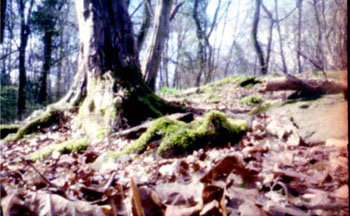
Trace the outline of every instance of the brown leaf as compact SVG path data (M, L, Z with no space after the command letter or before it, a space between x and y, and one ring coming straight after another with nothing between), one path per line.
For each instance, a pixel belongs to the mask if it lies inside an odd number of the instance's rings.
M5 215L13 216L17 215L21 215L26 216L26 215L31 216L29 215L34 215L32 211L26 206L24 201L19 197L21 197L19 192L17 191L7 196L1 200L1 204L4 216Z
M214 200L220 202L224 195L224 190L222 188L215 185L207 185L203 188L202 195L203 203L206 204Z
M201 210L203 208L203 204L201 203L199 203L195 206L190 207L184 206L175 206L171 205L167 206L165 214L165 216L193 216L198 215L198 214Z
M219 202L216 200L212 200L212 201L204 205L204 206L199 215L202 216L221 216L224 214L221 211L220 207L219 206Z
M255 181L255 174L254 176L252 172L244 166L244 162L236 156L234 155L231 155L227 156L223 159L215 166L204 175L200 180L203 183L212 183L213 181L220 180L226 180L226 179L231 172L233 172L236 174L241 175L245 183L250 183Z
M131 194L132 206L133 214L137 216L145 216L145 214L142 205L138 189L132 177L131 176L130 181Z
M166 206L159 200L158 196L155 191L145 186L138 188L138 190L143 210L144 210L145 215L149 215L160 216L164 215Z

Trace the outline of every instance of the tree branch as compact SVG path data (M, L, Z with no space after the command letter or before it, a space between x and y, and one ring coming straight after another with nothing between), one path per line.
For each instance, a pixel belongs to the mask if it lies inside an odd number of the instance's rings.
M170 14L170 21L172 21L175 17L176 14L180 8L185 2L186 1L181 1L183 2L178 3L173 9Z

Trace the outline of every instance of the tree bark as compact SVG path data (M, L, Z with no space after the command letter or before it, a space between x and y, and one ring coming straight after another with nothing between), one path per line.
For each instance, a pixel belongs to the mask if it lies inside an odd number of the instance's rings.
M302 1L304 0L298 0L297 4L298 12L298 23L297 42L297 58L298 68L298 72L300 75L303 71L302 72L301 58L300 53L298 51L301 51L301 39L302 21Z
M151 0L144 0L144 5L143 20L141 26L141 27L137 36L137 46L139 51L141 50L148 33L149 27L150 29L151 19L152 15L150 10L151 10L150 6L151 2Z
M276 91L280 91L293 90L308 94L308 95L327 94L333 94L342 93L346 94L347 90L347 86L345 82L338 81L334 80L308 79L300 79L291 75L287 74L287 77L282 77L271 79L265 83L265 87L259 91L261 92Z
M5 20L7 1L5 0L1 0L0 11L0 44L3 43L4 35Z
M157 0L157 5L156 9L155 16L151 38L147 47L147 51L145 55L145 58L143 62L142 68L146 81L150 88L154 91L156 87L156 81L162 53L164 46L165 41L169 33L170 11L172 6L173 0Z
M259 61L260 67L260 72L262 75L266 75L267 71L263 53L259 42L257 38L258 28L260 17L260 10L262 2L261 0L256 0L255 3L255 9L253 22L252 35L252 39L255 50Z
M40 81L41 85L40 86L39 95L39 99L38 97L39 102L46 103L48 99L48 93L47 82L47 78L50 72L51 65L52 45L52 40L53 34L52 29L49 29L45 31L43 39L44 43L44 62L42 70L42 75Z
M20 39L19 56L19 86L18 90L17 107L17 113L19 118L22 118L22 116L25 110L25 102L26 98L25 97L26 75L26 66L25 68L26 54L25 49L26 49L29 36L30 32L30 28L29 26L31 11L33 4L33 0L29 1L29 9L27 12L27 18L25 21L25 4L23 0L19 0L18 5L18 11L21 17Z
M199 1L197 0L194 1L194 6L192 16L195 22L196 28L196 32L198 40L198 45L197 58L199 58L199 70L196 77L195 86L198 87L200 86L200 83L203 72L205 68L206 61L205 38L205 32L200 23L199 17L198 14L198 9Z
M76 6L79 26L80 38L78 69L72 85L69 91L64 98L53 106L57 108L68 108L82 103L79 109L78 125L90 136L97 136L109 132L113 129L122 127L125 122L129 125L135 125L150 117L157 117L169 112L179 111L179 108L165 102L156 96L147 86L142 77L138 56L138 52L134 38L131 21L127 11L125 1L91 0L84 1L76 0Z
M279 1L275 0L275 10L277 23L277 27L279 39L280 52L282 63L283 69L283 73L288 74L288 70L287 67L284 53L282 37L281 33L280 22L278 12L278 2Z

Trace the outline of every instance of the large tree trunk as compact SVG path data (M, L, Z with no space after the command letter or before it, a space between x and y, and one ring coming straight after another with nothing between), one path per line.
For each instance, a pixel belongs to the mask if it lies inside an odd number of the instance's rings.
M255 50L259 61L260 67L260 72L263 76L264 75L267 73L267 70L265 62L263 53L258 40L257 38L258 28L260 17L260 10L262 2L261 0L256 0L255 3L255 9L253 22L252 35L252 39Z
M154 91L156 87L156 81L162 53L164 46L165 41L169 33L170 11L172 6L173 0L157 0L157 5L155 13L155 18L151 38L147 46L147 50L144 61L143 60L142 70L145 76L146 81L150 88Z
M71 88L65 97L54 106L59 107L69 107L82 103L79 109L79 118L78 125L88 134L92 136L97 136L102 135L114 128L119 128L126 119L128 125L135 125L149 117L157 117L169 112L173 112L179 108L168 104L153 94L144 81L141 74L138 56L138 52L134 38L131 21L128 14L125 1L91 0L86 1L76 0L76 6L79 25L80 39L79 66Z

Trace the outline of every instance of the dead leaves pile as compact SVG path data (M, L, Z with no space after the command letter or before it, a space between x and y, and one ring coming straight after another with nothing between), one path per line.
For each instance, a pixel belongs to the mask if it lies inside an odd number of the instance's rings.
M62 141L64 134L53 133L48 137L36 138L1 145L0 180L2 215L156 215L179 216L202 215L349 215L347 141L329 139L326 143L310 146L301 139L295 125L288 119L282 116L269 116L261 114L254 117L250 130L239 144L231 145L229 142L225 148L217 149L199 150L181 158L163 159L147 152L141 155L132 155L117 162L111 163L96 171L90 168L103 148L108 149L111 143L118 149L118 142L123 145L128 142L119 140L107 141L110 137L90 147L83 153L63 154L54 154L36 163L25 161L24 156L39 148L40 144L47 145L55 140Z

